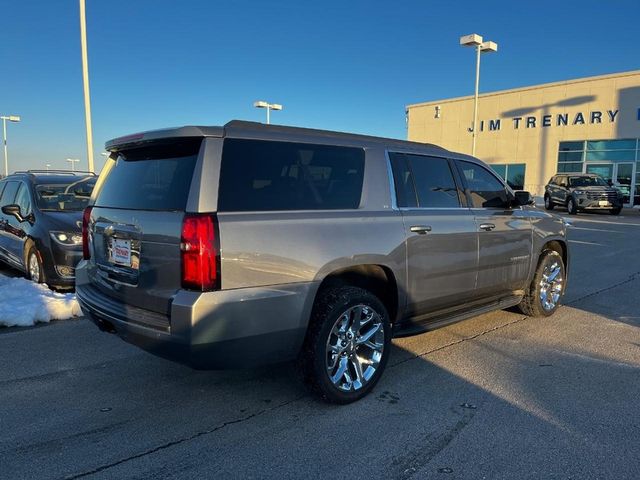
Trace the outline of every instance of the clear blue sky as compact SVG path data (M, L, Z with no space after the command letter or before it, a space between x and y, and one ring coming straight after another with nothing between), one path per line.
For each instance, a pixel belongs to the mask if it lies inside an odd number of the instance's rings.
M458 2L329 0L317 1L87 0L89 59L96 159L98 168L104 163L100 153L106 139L137 131L185 124L220 125L232 119L264 121L264 111L253 108L252 101L260 99L284 104L286 110L272 114L275 123L406 138L404 105L423 101L472 94L474 64L473 51L458 46L459 35L475 32L499 43L499 53L483 56L481 92L640 68L638 41L639 0L617 1ZM77 0L36 1L0 0L0 114L21 114L23 123L9 125L10 169L44 167L45 162L62 169L68 156L86 160Z

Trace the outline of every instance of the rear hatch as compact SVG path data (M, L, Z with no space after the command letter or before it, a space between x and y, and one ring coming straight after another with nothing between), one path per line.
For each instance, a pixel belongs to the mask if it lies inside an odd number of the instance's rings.
M183 220L202 139L202 137L156 142L119 151L117 159L109 159L96 188L95 201L90 214L89 245L90 255L88 273L94 295L106 297L107 304L113 301L168 316L172 298L182 284L180 246Z

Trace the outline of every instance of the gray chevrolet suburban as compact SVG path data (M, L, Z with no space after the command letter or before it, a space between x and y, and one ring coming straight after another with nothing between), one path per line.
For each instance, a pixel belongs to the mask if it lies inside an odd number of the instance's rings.
M527 316L548 316L557 309L565 289L569 255L563 219L534 208L528 192L514 192L480 160L432 145L333 132L233 121L222 127L187 127L147 132L115 139L105 145L110 154L83 216L83 257L76 271L77 296L84 313L100 328L157 355L199 368L234 368L297 359L308 387L328 401L347 404L366 395L376 385L389 358L391 337L419 333L486 312L518 305Z

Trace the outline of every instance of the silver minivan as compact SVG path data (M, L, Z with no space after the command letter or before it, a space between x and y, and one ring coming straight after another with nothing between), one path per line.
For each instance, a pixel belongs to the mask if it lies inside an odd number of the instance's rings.
M517 305L528 315L551 315L558 307L566 286L569 253L563 219L534 208L528 192L513 192L491 169L475 158L431 145L350 134L233 121L222 127L187 127L147 132L111 140L106 146L110 154L83 217L83 259L76 270L77 297L85 314L102 329L155 354L199 368L235 368L298 359L306 383L325 400L346 404L364 396L376 385L389 357L391 337L422 332L488 311Z

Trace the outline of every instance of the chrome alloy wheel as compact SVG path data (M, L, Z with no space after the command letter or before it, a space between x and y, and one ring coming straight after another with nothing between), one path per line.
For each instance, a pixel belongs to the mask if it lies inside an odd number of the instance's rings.
M376 372L382 358L385 340L383 322L381 316L369 306L361 304L350 308L340 315L333 326L326 344L326 367L329 378L336 387L343 391L357 391L364 387Z
M40 281L40 265L35 252L33 252L29 255L28 268L31 281L32 279L35 283Z
M564 280L562 270L562 266L560 262L556 260L545 266L542 275L539 285L540 289L539 297L543 308L547 311L553 310L557 305L564 288Z

